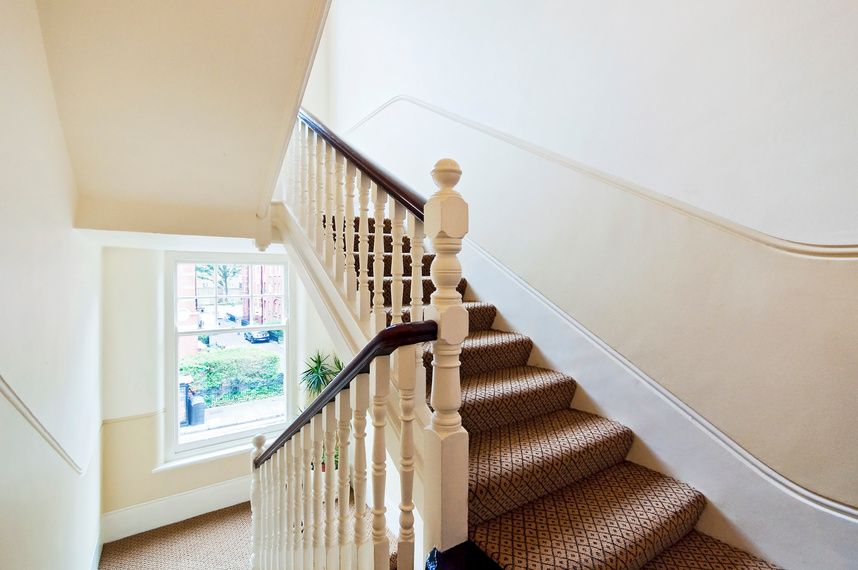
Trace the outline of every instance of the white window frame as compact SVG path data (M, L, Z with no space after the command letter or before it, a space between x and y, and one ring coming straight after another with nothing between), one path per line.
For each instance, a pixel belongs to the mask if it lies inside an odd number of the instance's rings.
M297 415L297 369L295 365L295 276L286 256L278 254L249 254L182 252L165 252L165 273L164 360L165 365L164 384L164 437L164 461L168 463L224 450L250 446L250 440L258 433L264 434L269 440L285 430ZM262 429L255 427L194 442L179 443L179 415L177 394L178 386L178 340L180 336L177 321L178 288L177 269L179 264L202 264L283 265L283 276L284 297L283 342L285 415L282 420L265 425ZM219 334L279 328L271 325L252 325L240 327L219 329L200 329L199 334Z

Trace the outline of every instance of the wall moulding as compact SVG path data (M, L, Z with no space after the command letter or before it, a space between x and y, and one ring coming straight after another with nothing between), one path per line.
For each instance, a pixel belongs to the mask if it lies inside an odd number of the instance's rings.
M802 243L773 236L734 222L683 202L585 165L554 152L519 138L466 118L411 96L403 94L395 97L386 102L346 131L345 135L351 134L388 108L397 103L405 103L419 107L450 120L509 144L561 166L572 170L644 200L657 204L682 215L715 228L721 231L776 250L806 257L839 259L858 259L858 244L841 244L835 245Z

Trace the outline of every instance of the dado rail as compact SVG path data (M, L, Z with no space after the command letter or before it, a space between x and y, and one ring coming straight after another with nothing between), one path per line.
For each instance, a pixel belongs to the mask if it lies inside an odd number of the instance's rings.
M461 424L459 362L461 344L468 333L468 315L461 301L462 271L457 256L468 227L468 206L454 188L462 173L455 161L439 160L431 174L439 190L427 202L388 173L359 154L306 111L301 110L284 168L286 222L291 241L309 250L353 323L370 341L307 410L267 448L264 436L254 438L252 504L252 568L344 568L422 568L424 551L434 548L444 551L467 540L467 487L468 435ZM390 543L385 504L389 452L398 459L397 474L400 483L398 536ZM421 343L432 340L431 409L427 404L427 379ZM416 552L415 509L423 522L423 552ZM367 469L367 411L372 419L371 466ZM429 237L432 252L425 252L424 241ZM398 434L398 441L390 441L389 433Z

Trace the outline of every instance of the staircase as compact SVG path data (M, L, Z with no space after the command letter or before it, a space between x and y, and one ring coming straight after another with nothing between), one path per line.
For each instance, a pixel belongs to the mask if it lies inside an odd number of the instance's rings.
M423 564L412 513L416 510L423 519L425 544L443 552L432 556L432 567L440 568L457 558L466 568L700 569L776 567L693 530L707 503L701 493L681 482L626 460L634 439L632 431L615 421L571 408L577 382L565 374L528 365L534 343L525 335L493 328L498 309L485 302L461 300L469 293L457 255L467 228L467 205L454 188L462 172L453 160L440 160L431 174L440 190L427 202L363 156L302 110L290 150L282 213L273 228L296 249L296 258L319 288L328 310L339 318L342 334L363 348L322 395L266 450L264 438L254 441L254 568L278 568L284 560L305 568L337 565L341 568L419 568ZM399 478L399 530L395 541L386 536L386 473ZM311 468L339 445L341 462L348 466L350 439L355 445L353 476L344 468L324 476ZM396 358L376 349L382 338L398 337ZM385 457L399 443L396 471L389 471ZM357 511L352 517L344 511L352 488ZM368 469L365 441L372 435L372 467ZM393 427L397 441L386 441L386 427ZM371 513L371 538L363 518ZM428 339L421 354L414 344ZM366 433L368 412L374 429ZM371 506L367 481L372 476ZM434 252L424 252L425 238Z
M501 568L663 569L684 568L717 569L721 568L772 569L777 567L693 530L706 505L705 497L693 488L664 475L625 460L635 435L616 421L570 408L577 386L574 379L559 372L527 365L534 343L524 335L492 328L497 312L493 305L476 301L464 301L469 317L469 332L461 351L462 423L470 434L469 457L468 520L470 540ZM385 221L385 285L391 281L390 220ZM423 357L430 391L432 374L432 344L424 345ZM389 324L392 318L390 287L384 287L384 299ZM428 304L434 287L428 277L423 286L423 303ZM428 276L433 254L423 256L423 274ZM411 304L410 287L403 292L403 307ZM410 262L409 247L402 249L405 263ZM463 278L458 289L466 296L466 282ZM408 323L410 313L406 308L401 318Z

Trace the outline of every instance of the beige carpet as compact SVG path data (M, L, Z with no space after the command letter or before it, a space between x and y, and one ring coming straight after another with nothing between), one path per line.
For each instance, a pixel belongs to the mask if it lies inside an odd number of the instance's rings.
M99 570L247 570L250 565L250 506L248 502L135 535L104 545Z

